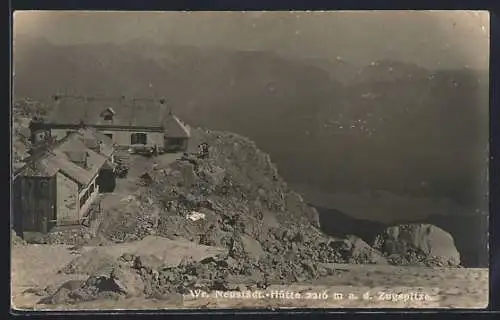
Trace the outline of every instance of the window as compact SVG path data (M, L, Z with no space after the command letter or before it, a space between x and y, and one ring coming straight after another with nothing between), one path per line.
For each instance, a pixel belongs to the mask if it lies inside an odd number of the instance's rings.
M131 134L131 143L132 145L137 144L141 144L146 145L147 143L147 134L143 133L135 133Z
M113 139L113 134L109 133L107 133L103 134L111 139Z
M169 141L172 145L181 145L183 143L183 139L179 138L170 138Z
M112 121L115 113L111 108L108 108L102 112L101 115L105 121Z

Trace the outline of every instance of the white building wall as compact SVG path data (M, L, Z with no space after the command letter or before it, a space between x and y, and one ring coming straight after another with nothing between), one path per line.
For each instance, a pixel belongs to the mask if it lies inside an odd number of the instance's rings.
M101 132L105 134L111 134L113 142L120 146L131 146L131 135L134 133L145 133L147 136L147 145L152 146L157 145L161 147L164 143L163 134L162 132L152 132L130 131L120 131L102 130Z
M163 148L164 142L164 132L155 132L133 131L124 131L104 130L100 130L101 133L106 134L111 134L113 143L122 146L131 146L131 134L136 133L143 133L147 134L147 145L152 146L156 145ZM58 140L64 138L71 129L51 129L51 135Z
M59 172L56 177L57 189L56 201L57 209L56 213L58 224L66 222L71 223L79 220L79 207L78 188L78 184L61 173Z

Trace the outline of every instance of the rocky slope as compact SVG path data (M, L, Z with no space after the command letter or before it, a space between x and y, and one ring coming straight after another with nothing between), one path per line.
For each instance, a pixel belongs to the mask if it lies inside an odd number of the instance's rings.
M195 154L186 154L176 162L163 166L159 157L157 165L140 177L140 185L128 197L129 201L115 211L122 213L122 222L107 225L100 234L108 240L102 250L113 253L106 254L90 251L70 262L61 272L69 274L85 272L90 277L70 290L64 286L40 302L45 303L73 303L104 298L143 295L150 298L155 298L188 293L192 290L217 290L244 291L248 288L266 288L274 283L286 284L321 278L335 273L331 263L338 263L444 265L436 262L436 250L422 250L420 243L414 243L405 238L404 247L409 250L389 251L383 242L399 243L399 239L390 239L380 236L376 249L357 236L343 234L328 236L319 231L320 221L317 211L306 204L299 195L290 189L267 154L261 151L248 139L232 133L196 129L192 131L195 142L209 145L208 157L200 157ZM165 240L190 242L205 248L221 248L219 254L166 263L164 252L152 253L152 247L166 247ZM142 249L123 251L109 246L109 241L119 242ZM425 243L427 234L420 234L420 240ZM435 242L424 248L434 248ZM456 266L456 261L446 265ZM440 234L452 238L439 230ZM123 214L129 211L136 214Z
M107 246L111 243L140 241L152 236L193 242L199 245L224 249L227 253L210 258L167 266L156 258L136 252L112 258L89 253L89 258L76 259L60 272L66 273L91 272L89 280L70 290L64 290L63 301L77 301L102 297L101 293L128 291L129 287L121 289L112 283L121 278L121 285L129 279L134 288L139 281L141 289L132 289L148 296L163 295L201 287L207 290L217 288L234 289L234 283L248 282L250 286L265 287L274 282L288 283L320 278L334 272L325 266L330 263L407 264L436 265L435 251L422 249L420 243L404 242L404 250L389 251L385 242L400 243L400 238L387 238L383 233L374 242L366 237L365 229L372 228L366 223L362 229L350 229L346 219L323 220L315 209L307 205L299 194L290 189L267 154L260 150L252 140L232 133L194 128L191 142L195 145L205 143L209 146L207 158L189 152L173 163L162 164L161 157L153 168L141 176L125 201L111 213L104 212L119 219L104 224L98 231L103 240L93 239L81 227L79 246L91 243ZM44 114L45 107L29 101L16 104L16 115L27 117L36 113ZM42 243L58 243L66 241L58 234L50 234ZM56 295L43 301L52 304L61 297L60 289ZM419 240L426 242L428 234L420 232ZM452 237L439 229L439 234L447 239ZM328 235L321 232L329 226ZM20 138L20 131L15 131L15 137ZM459 263L455 259L451 265Z

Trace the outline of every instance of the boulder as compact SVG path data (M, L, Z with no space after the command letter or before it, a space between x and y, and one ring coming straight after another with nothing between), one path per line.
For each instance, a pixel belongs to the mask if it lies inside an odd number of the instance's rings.
M313 226L318 227L320 226L319 219L319 215L316 209L309 207L304 201L301 195L295 192L290 190L285 196L285 200L286 210L292 218L299 218L304 216Z
M353 235L348 235L345 239L338 241L332 241L330 244L331 247L338 249L344 260L345 260L349 263L376 264L388 264L387 260L382 253L368 245L365 241L358 237Z
M260 260L265 254L260 243L254 239L243 235L241 238L242 248L245 254L249 257L253 258L257 260Z
M319 214L316 208L311 207L306 205L304 209L306 213L306 216L311 223L314 227L318 228L320 227L320 223Z
M66 288L60 288L53 294L43 298L38 301L39 304L45 304L49 305L58 304L62 304L66 303L69 299L70 290Z
M180 167L180 170L182 175L184 186L189 187L193 185L196 182L197 178L193 164L187 162L183 162Z
M139 269L144 269L148 271L148 272L157 271L163 267L165 262L156 256L151 254L141 254L135 257L134 265L134 268Z
M215 186L219 185L223 182L225 175L225 171L224 169L217 166L214 166L209 169L208 168L204 168L200 173L200 174L210 185Z
M85 253L69 262L60 272L67 274L86 274L90 275L94 274L98 272L107 272L111 271L113 267L117 264L116 258L111 255L96 248Z
M394 255L402 257L414 256L418 260L423 260L425 264L456 266L460 264L460 255L455 245L453 237L445 231L433 225L427 224L406 224L389 227L380 235L375 239L374 247L389 256ZM410 263L414 259L409 259Z
M27 243L13 230L11 230L11 244L14 246L20 245L24 245Z
M84 286L85 282L86 281L80 280L70 280L63 283L60 288L62 288L67 289L71 291L82 288Z
M115 268L110 275L110 279L114 282L121 292L125 294L128 297L137 297L142 295L144 291L144 284L139 274L136 273L133 269L129 268L121 267L123 268Z
M69 303L69 304L80 301L90 300L94 299L91 292L85 288L88 282L89 281L77 280L70 280L65 282L55 290L53 292L52 288L46 288L44 291L48 293L52 291L49 295L43 298L38 302L41 304L62 304ZM90 298L87 297L91 296Z
M82 287L88 291L92 291L96 293L103 292L112 292L129 297L136 297L142 295L144 288L144 283L140 275L132 268L121 265L116 267L115 267L110 271L97 272L88 278L85 285Z
M259 260L265 256L265 253L260 243L254 239L250 237L243 235L234 235L231 241L230 249L229 254L232 257L236 259L243 258L248 258L252 260Z

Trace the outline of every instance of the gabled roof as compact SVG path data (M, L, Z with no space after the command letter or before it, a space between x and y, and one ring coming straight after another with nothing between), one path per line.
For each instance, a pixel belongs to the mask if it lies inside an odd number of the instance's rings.
M117 114L116 113L113 108L109 107L107 108L101 112L101 115L109 114L113 115Z
M17 173L26 176L41 176L50 177L59 172L61 172L77 182L84 186L90 183L107 161L107 157L88 148L83 141L82 137L77 133L71 133L63 140L54 145L52 149L43 151L42 153L32 157L24 167ZM85 156L88 168L84 168L76 164L74 161L82 160L81 156Z
M100 153L106 156L106 157L110 157L114 152L114 148L112 139L97 130L93 128L87 127L76 132L76 134L80 135L83 140L85 145L89 148L95 150L100 143Z
M124 126L157 127L161 127L163 118L165 114L165 105L157 101L136 100L114 99L88 99L68 97L59 97L52 112L47 117L45 122L49 124L76 125L82 122L89 125L108 125L110 124ZM104 120L102 113L107 110L112 110L114 116L112 121Z
M181 121L175 116L171 114L169 114L166 118L164 122L164 124L165 136L171 138L188 138L191 136L190 129L188 126Z
M81 185L85 185L91 181L92 177L91 173L70 161L62 151L47 151L42 157L38 157L37 159L30 162L25 165L19 174L23 176L36 177L53 177L57 172L61 172L77 182Z
M69 160L75 163L82 163L86 161L87 157L88 156L86 151L84 150L80 151L68 151L64 152L64 153Z
M21 169L20 167L19 173L24 176L35 177L51 177L55 175L59 170L59 166L51 160L54 154L47 153L43 155L45 156L40 157L36 160L30 161L25 164Z
M107 157L92 150L87 148L81 137L77 134L70 134L64 143L58 146L56 150L54 150L56 154L60 152L63 154L67 153L71 153L82 156L85 156L88 168L84 169L87 173L89 175L85 177L81 176L81 179L77 180L83 184L87 184L91 178L95 176L106 161ZM72 160L66 156L68 160ZM61 168L62 170L65 168Z
M75 181L80 185L84 186L90 183L95 174L94 174L93 170L88 170L81 167L71 161L65 157L64 153L59 151L55 151L56 156L52 159L59 169L59 171L63 173Z

